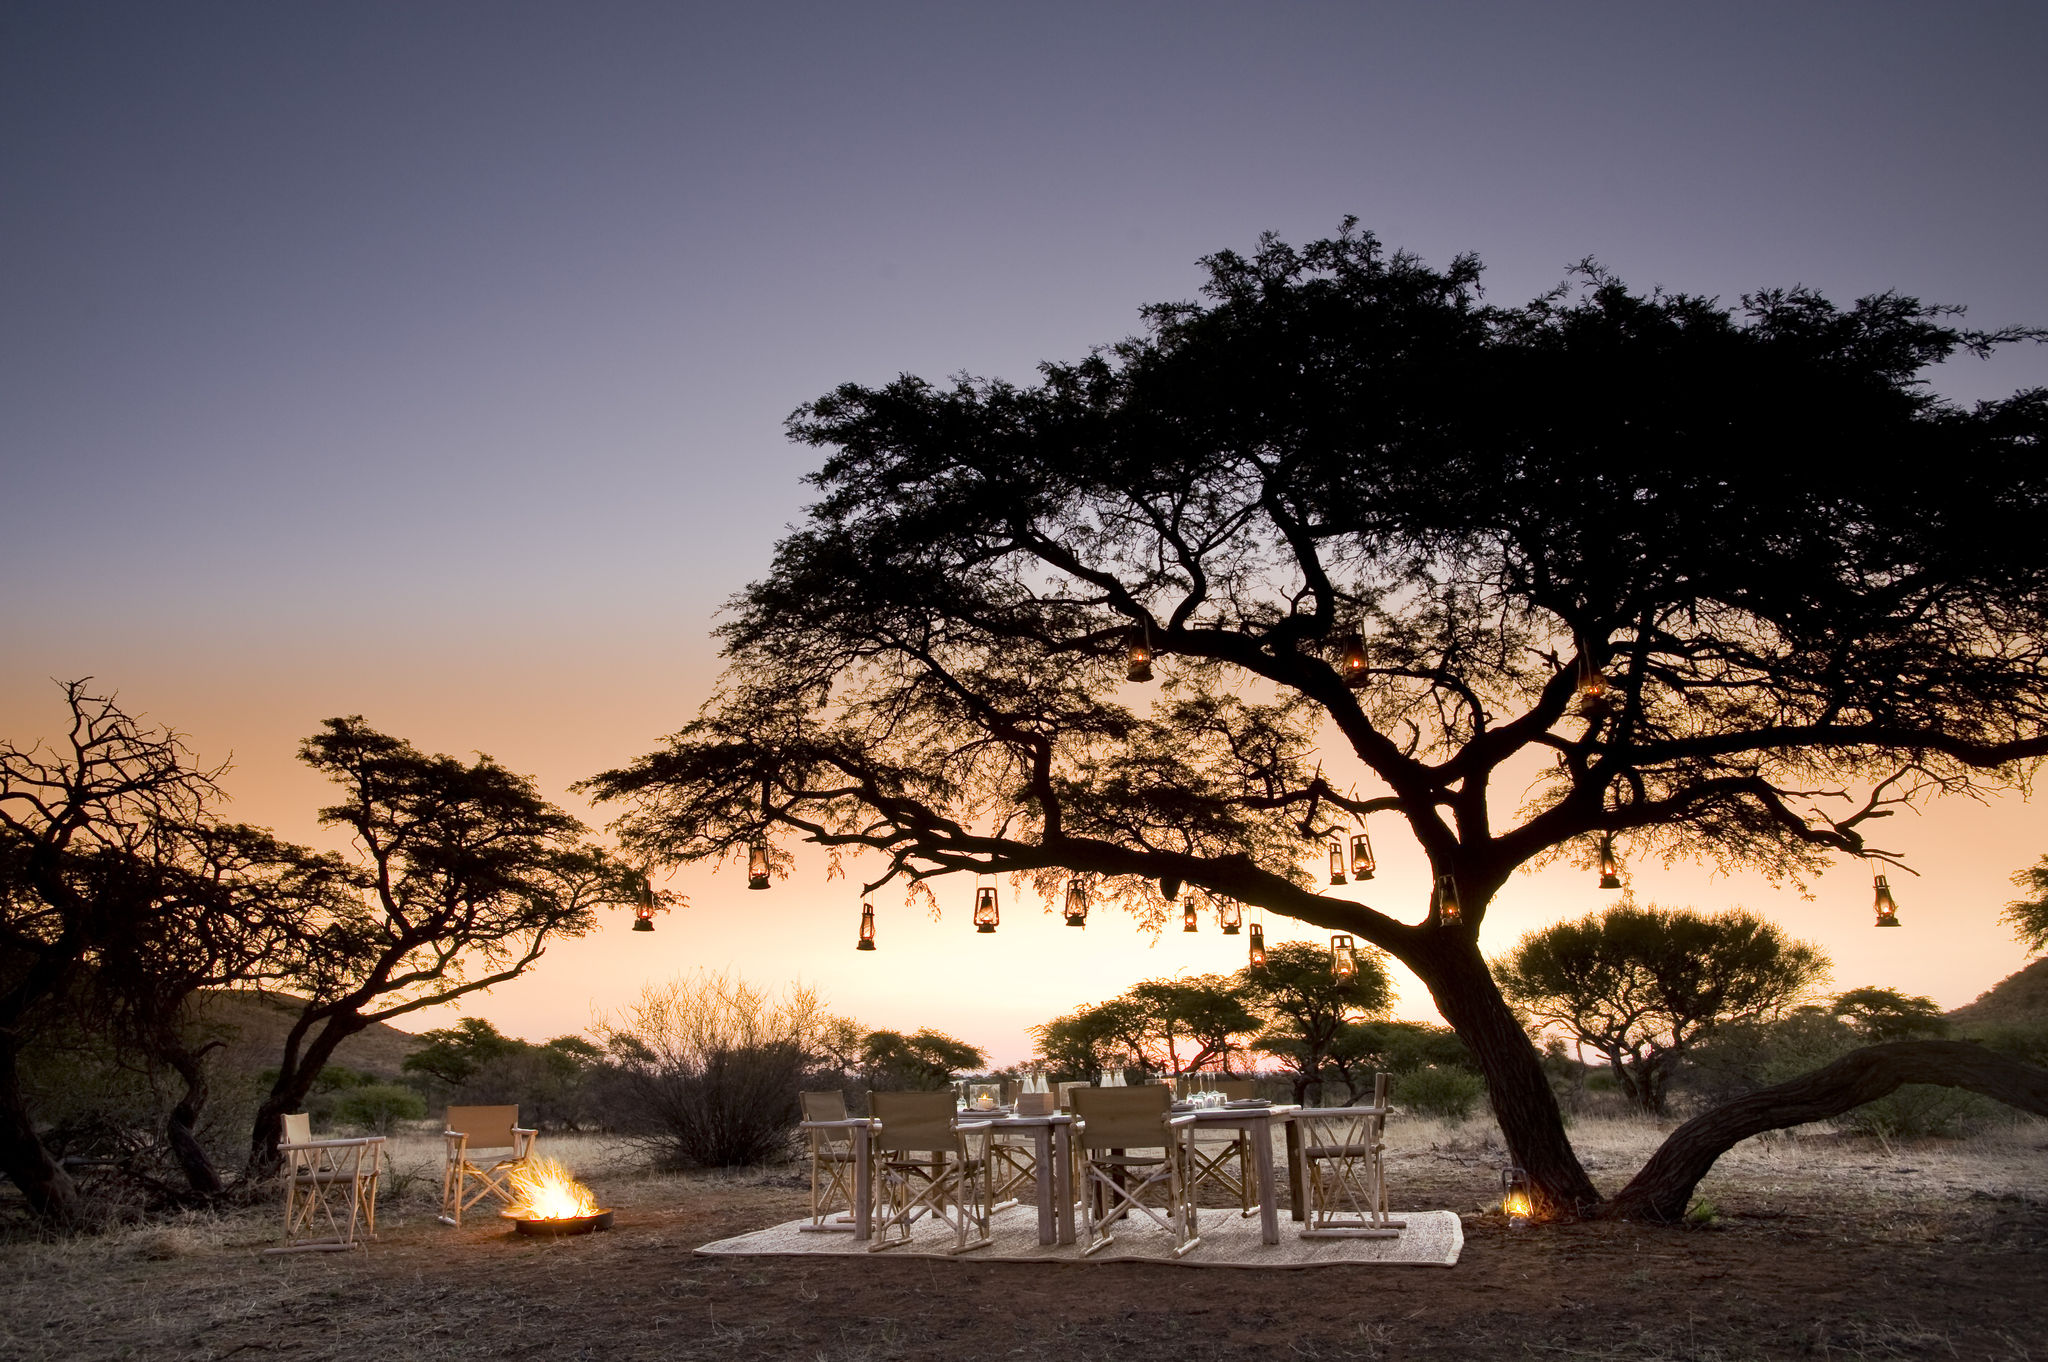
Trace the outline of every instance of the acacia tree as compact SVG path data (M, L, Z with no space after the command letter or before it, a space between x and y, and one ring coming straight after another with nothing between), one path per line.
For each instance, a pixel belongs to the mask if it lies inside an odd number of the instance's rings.
M1884 294L1842 308L1807 290L1758 292L1733 309L1701 297L1635 293L1596 269L1522 307L1483 304L1472 257L1437 270L1347 226L1335 239L1210 256L1202 301L1149 307L1143 334L1019 385L995 379L843 386L797 411L789 433L829 453L813 480L821 496L722 631L729 668L718 694L664 749L587 782L598 798L633 800L619 827L634 849L669 863L733 856L770 833L881 853L886 878L1017 871L1051 888L1072 872L1152 921L1184 883L1379 945L1416 973L1482 1068L1493 1110L1544 1214L1568 1214L1600 1200L1572 1150L1541 1063L1477 948L1489 904L1516 869L1560 856L1591 861L1599 840L1798 876L1835 857L1890 858L1864 839L1869 821L1935 789L1984 791L2048 751L2048 667L2042 667L2048 565L2035 540L2048 500L2042 391L1963 410L1923 385L1930 364L2041 333L1966 331L1943 309ZM1376 813L1401 819L1446 892L1387 909L1316 888L1305 866L1337 824Z
M1268 946L1264 965L1245 969L1239 976L1247 1001L1271 1018L1271 1024L1253 1043L1290 1070L1295 1102L1305 1102L1308 1087L1317 1085L1347 1030L1359 1021L1384 1015L1393 1000L1390 976L1374 951L1360 952L1355 972L1347 978L1333 974L1328 954L1309 943L1285 942Z
M2016 872L2011 881L2030 896L2009 902L2001 917L2012 927L2031 953L2048 949L2048 856L2043 856L2033 865Z
M1713 915L1624 904L1528 933L1495 969L1505 995L1541 1022L1560 1026L1579 1042L1604 1056L1619 1087L1638 1108L1653 1115L1664 1112L1669 1079L1694 1045L1727 1023L1774 1019L1807 996L1827 975L1828 960L1811 945L1791 940L1777 926L1741 909Z
M256 1113L250 1136L251 1172L274 1165L282 1114L297 1110L339 1044L370 1026L514 979L539 959L551 941L591 930L595 908L632 906L645 890L640 876L583 839L581 823L537 794L532 781L481 755L473 762L423 753L406 741L380 733L357 716L331 719L301 745L301 759L337 784L342 800L320 812L321 823L346 829L354 839L353 885L360 892L337 907L305 941L289 980L308 999L286 1035L277 1078Z

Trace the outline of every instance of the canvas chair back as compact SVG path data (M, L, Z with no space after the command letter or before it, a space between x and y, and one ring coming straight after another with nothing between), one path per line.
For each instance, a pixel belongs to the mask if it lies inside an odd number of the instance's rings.
M1078 1088L1072 1093L1074 1114L1084 1123L1082 1141L1087 1150L1146 1148L1169 1148L1171 1140L1166 1123L1171 1107L1171 1089L1163 1084L1121 1088Z
M1248 1099L1256 1096L1256 1083L1249 1079L1219 1079L1215 1086L1228 1100L1237 1100Z
M937 1091L874 1092L870 1094L871 1113L882 1125L873 1138L873 1148L884 1153L951 1151L956 1143L952 1122L957 1110L951 1090Z
M836 1121L850 1119L843 1091L835 1090L804 1092L800 1094L802 1117L804 1121Z
M1060 1082L1057 1086L1058 1108L1064 1112L1073 1112L1071 1095L1076 1089L1089 1088L1091 1084L1081 1081Z
M308 1113L291 1113L281 1115L282 1143L289 1145L306 1143L311 1140L310 1117ZM295 1174L310 1166L310 1153L303 1151L288 1151L286 1155L286 1165L289 1171Z
M506 1148L514 1148L516 1141L514 1130L517 1124L518 1110L516 1105L452 1107L447 1108L445 1129L468 1136L467 1147L472 1150Z

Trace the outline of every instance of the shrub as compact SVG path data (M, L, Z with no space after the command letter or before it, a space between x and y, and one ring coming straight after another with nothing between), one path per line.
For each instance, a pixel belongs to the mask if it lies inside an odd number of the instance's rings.
M334 1119L342 1124L367 1129L380 1134L388 1134L396 1121L424 1119L428 1114L426 1099L412 1088L393 1083L371 1083L349 1088L333 1103Z
M672 1165L722 1167L759 1163L789 1156L799 1111L798 1096L814 1057L816 1033L823 1019L814 992L792 986L779 998L742 980L708 972L645 989L623 1018L599 1024L607 1055L600 1098L614 1127Z
M1430 1065L1399 1078L1392 1093L1398 1104L1416 1115L1459 1121L1469 1119L1484 1092L1484 1083L1477 1075L1462 1069Z
M1998 1102L1968 1090L1910 1083L1877 1100L1858 1107L1836 1119L1834 1125L1844 1132L1888 1139L1917 1139L1938 1136L1961 1137L1997 1120L2008 1113Z

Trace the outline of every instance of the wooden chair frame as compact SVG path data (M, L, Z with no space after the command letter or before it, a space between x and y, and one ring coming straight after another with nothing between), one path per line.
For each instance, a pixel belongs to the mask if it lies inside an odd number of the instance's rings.
M309 1251L346 1251L376 1238L376 1198L385 1136L316 1140L311 1137L309 1116L302 1112L281 1117L283 1140L279 1147L285 1191L285 1245L264 1250L269 1254Z
M513 1199L511 1173L533 1155L538 1131L517 1126L517 1106L448 1107L444 1124L445 1159L441 1222L459 1227L464 1213L486 1198L494 1196L508 1205ZM472 1151L507 1150L509 1155L486 1162L471 1157ZM473 1180L477 1184L472 1191L467 1185Z
M1384 1123L1388 1113L1388 1075L1376 1076L1373 1106L1300 1110L1293 1117L1299 1129L1307 1214L1301 1237L1398 1237L1407 1222L1388 1217L1383 1156Z
M929 1214L954 1229L955 1242L948 1254L958 1254L990 1246L993 1209L992 1160L993 1129L988 1121L955 1120L952 1092L870 1093L874 1132L871 1137L876 1205L869 1249L872 1253L908 1243L915 1221Z
M867 1122L849 1117L843 1093L833 1090L799 1094L810 1159L810 1222L800 1228L808 1232L849 1231L855 1230L857 1153L855 1129Z
M1250 1137L1243 1130L1229 1129L1227 1142L1203 1144L1190 1135L1189 1197L1193 1199L1205 1183L1214 1183L1238 1199L1241 1219L1261 1214L1256 1201ZM1218 1087L1230 1100L1254 1097L1256 1084L1250 1079L1225 1079L1219 1080ZM1204 1133L1199 1122L1195 1127L1196 1134Z
M1189 1178L1192 1117L1171 1117L1171 1089L1161 1084L1131 1088L1075 1089L1072 1095L1077 1121L1075 1147L1080 1174L1078 1189L1083 1221L1084 1258L1116 1242L1108 1227L1137 1211L1175 1237L1174 1257L1182 1256L1200 1244ZM1166 1190L1165 1208L1147 1206L1142 1197L1154 1188ZM1132 1155L1128 1150L1160 1148L1160 1155Z

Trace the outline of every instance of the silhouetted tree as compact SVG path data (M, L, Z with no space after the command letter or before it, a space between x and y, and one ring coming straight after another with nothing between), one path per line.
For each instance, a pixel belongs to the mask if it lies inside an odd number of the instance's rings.
M1282 942L1268 946L1264 966L1248 967L1238 975L1246 1001L1270 1018L1270 1023L1252 1044L1289 1069L1296 1103L1304 1102L1309 1086L1320 1084L1326 1065L1347 1029L1361 1021L1384 1014L1392 1002L1391 979L1375 951L1360 950L1356 972L1348 979L1333 975L1329 953L1310 943Z
M1877 1043L1913 1039L1937 1038L1948 1034L1950 1024L1939 1005L1930 997L1909 995L1888 987L1866 986L1843 992L1829 1007L1830 1014L1848 1023L1866 1043Z
M1158 1061L1155 1066L1171 1076L1196 1072L1214 1065L1227 1071L1229 1056L1260 1029L1261 1020L1247 1005L1244 992L1235 980L1214 974L1193 977L1150 980L1135 985L1123 996L1144 1008L1153 1043L1147 1049ZM1182 1053L1182 1042L1192 1045L1192 1053Z
M887 1030L871 1031L864 1040L862 1062L869 1087L885 1089L944 1089L956 1074L983 1069L989 1060L985 1052L971 1044L927 1027L909 1035Z
M718 695L666 748L587 783L599 799L632 801L619 826L633 849L668 864L734 856L768 833L881 853L889 877L1021 872L1050 892L1072 872L1153 923L1184 884L1374 943L1413 970L1482 1066L1494 1112L1546 1215L1595 1206L1540 1060L1477 948L1490 901L1518 868L1561 857L1590 864L1603 836L1625 853L1698 855L1796 877L1836 856L1890 858L1863 837L1870 820L1929 792L2003 786L2048 749L2048 560L2036 543L2048 504L2048 394L1958 408L1926 387L1929 365L2041 333L1960 330L1946 310L1887 293L1842 308L1807 290L1758 292L1733 309L1696 296L1633 293L1598 268L1520 308L1482 304L1474 258L1436 270L1347 226L1338 238L1210 256L1203 300L1147 308L1145 333L1075 363L1046 363L1035 385L971 379L840 387L794 414L792 437L830 451L813 480L821 496L722 631L730 667ZM1317 888L1309 868L1334 830L1374 813L1400 818L1448 890L1399 914ZM1548 774L1514 813L1498 786L1521 788L1532 759ZM1160 678L1156 691L1125 683L1134 647Z
M1543 1023L1556 1025L1607 1059L1618 1085L1643 1112L1663 1113L1669 1080L1690 1049L1717 1028L1735 1022L1773 1019L1805 998L1827 976L1828 960L1815 947L1789 939L1777 926L1741 910L1711 915L1623 904L1529 933L1494 967L1504 994Z
M2048 856L2044 856L2032 866L2023 869L2012 876L2013 883L2031 896L2009 902L2003 914L2004 920L2012 925L2031 953L2048 949Z
M633 906L642 888L639 875L584 841L582 824L537 794L531 781L480 755L473 763L421 752L409 743L373 730L357 717L329 719L301 748L301 758L340 787L341 801L321 811L322 824L347 829L355 843L354 878L361 895L338 908L306 943L291 983L308 1000L287 1034L276 1081L256 1112L250 1140L250 1168L260 1170L275 1162L281 1114L296 1111L338 1045L367 1027L510 980L532 966L552 940L589 931L597 906Z

